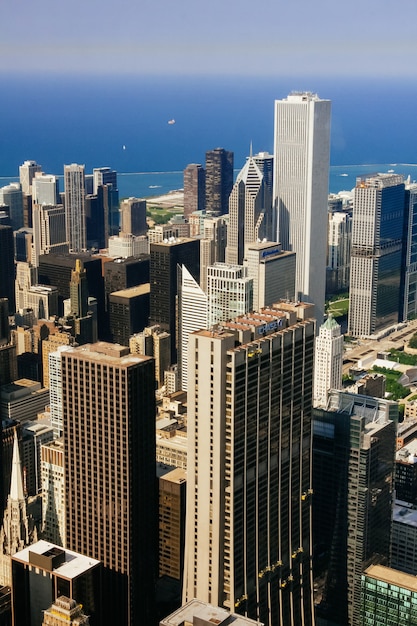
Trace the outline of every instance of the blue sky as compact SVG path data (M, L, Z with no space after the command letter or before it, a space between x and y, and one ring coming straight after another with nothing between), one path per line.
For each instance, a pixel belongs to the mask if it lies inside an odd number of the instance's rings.
M415 76L417 72L417 39L414 32L417 19L417 2L413 0L348 0L209 0L199 2L194 0L30 0L1 0L0 7L1 36L0 41L0 73L64 72L79 73L189 74L280 75L370 76L374 77Z

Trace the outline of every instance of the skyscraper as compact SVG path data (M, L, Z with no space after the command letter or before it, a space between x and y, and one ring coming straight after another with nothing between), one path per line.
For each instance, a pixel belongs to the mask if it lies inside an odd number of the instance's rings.
M406 228L404 244L404 269L405 273L404 288L404 305L402 317L404 320L417 318L417 184L407 184L405 194L406 194L405 209L406 213L405 217L406 223Z
M246 268L238 265L229 265L225 263L216 263L207 269L208 327L232 319L253 309L253 279L248 277Z
M10 183L10 184L0 188L0 205L4 205L8 206L10 224L13 230L17 230L24 226L23 199L22 191L20 183Z
M146 200L133 197L131 197L121 201L120 205L121 221L121 234L131 234L136 236L141 235L146 235L148 230L146 218L146 206L147 208Z
M68 547L103 562L103 590L106 601L106 614L103 623L109 626L118 623L130 626L136 623L136 610L139 605L145 623L152 623L157 549L157 510L155 472L155 422L154 367L152 358L129 354L129 348L100 342L77 348L70 348L61 352L62 370L65 481L67 509L66 538Z
M179 317L178 358L178 366L180 385L182 390L187 391L188 385L188 346L190 333L199 330L207 328L207 319L208 315L207 306L207 296L184 265L178 269L179 275L178 279L179 285L178 301Z
M272 333L283 322L279 314L274 318L270 315L271 322L263 325L263 338L236 346L236 334L226 326L222 329L196 332L190 336L189 359L188 406L187 517L184 587L183 602L197 598L259 620L270 626L314 623L312 599L310 493L311 416L314 328L314 321L300 322ZM253 324L259 328L259 317L249 315L236 323L248 333Z
M15 277L14 252L13 231L10 226L0 225L0 261L1 265L0 280L0 298L8 298L9 314L14 314L15 310L15 287L14 283Z
M327 402L327 395L330 389L341 389L342 383L342 374L344 343L344 338L341 332L341 327L330 313L327 319L320 327L319 334L316 338L315 349L314 390L313 398L315 406L326 406Z
M41 165L37 164L36 161L30 160L26 160L19 168L19 173L20 183L23 193L27 195L32 195L32 182L37 172L38 173L42 171Z
M234 156L233 152L224 150L223 148L218 148L206 152L206 213L213 215L220 215L228 213L228 206L229 196L233 186L233 170Z
M48 175L37 171L32 181L32 200L33 204L47 205L52 206L56 205L60 203L59 188L59 180L57 176L53 175Z
M274 182L274 198L276 219L277 239L285 250L290 250L296 252L296 296L300 301L313 302L316 308L316 318L320 324L324 316L327 231L327 206L330 142L330 100L322 100L315 94L308 92L291 93L286 99L275 101Z
M150 325L159 324L161 329L169 333L171 337L171 362L175 364L177 356L177 322L176 301L178 285L177 265L184 265L196 281L199 276L199 241L190 239L177 239L172 238L159 243L151 243L150 250Z
M205 170L201 164L188 164L184 171L184 216L188 217L195 211L200 211L205 209Z
M404 185L402 176L394 174L379 174L358 178L354 193L353 223L352 230L352 249L350 279L350 294L348 324L348 333L354 337L369 336L401 320L403 309L402 287L401 283L404 205Z
M315 549L321 556L321 569L324 579L319 614L333 623L360 626L361 573L371 558L387 562L390 552L391 520L395 440L398 406L397 402L341 391L331 390L326 408L314 408L313 413L313 486L314 490L313 527Z
M34 204L32 211L33 233L33 263L37 268L39 264L39 256L44 254L55 253L59 254L68 252L68 243L66 237L65 212L63 205L52 206L48 205Z
M66 225L67 239L70 251L77 253L86 250L87 245L86 232L85 197L85 169L84 165L73 164L64 166L65 204Z
M267 185L263 175L251 154L237 177L229 198L229 222L227 234L226 263L242 265L245 252L245 246L258 240L271 239L272 201L271 192Z

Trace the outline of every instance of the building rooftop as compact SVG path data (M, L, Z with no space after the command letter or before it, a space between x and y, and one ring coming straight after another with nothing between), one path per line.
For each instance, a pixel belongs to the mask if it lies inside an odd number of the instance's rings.
M233 626L264 626L259 622L237 614L232 614L225 609L214 606L196 599L194 599L189 602L167 617L160 622L160 626L182 626L185 624L194 624L194 617L197 618L199 626L223 626L223 624L233 624ZM230 619L232 615L234 619Z
M400 462L409 464L413 464L417 463L417 438L408 442L403 448L399 449L396 453L396 457L395 458L396 462Z
M102 341L99 341L93 344L86 344L79 347L68 347L67 351L63 352L63 357L75 354L79 357L91 360L95 360L109 363L113 363L118 366L127 366L149 360L153 357L135 354L131 354L128 347L118 344L114 344Z
M36 543L29 546L18 552L13 556L13 560L29 565L31 562L30 552L36 555L45 556L58 550L64 552L64 561L52 570L59 576L70 580L76 578L82 574L99 565L100 561L72 551L65 549L43 540L41 540Z
M393 508L393 522L397 522L411 526L416 527L417 529L417 510L412 508L404 503L400 501L395 501Z
M150 283L146 283L144 284L135 286L117 291L111 293L110 296L113 296L127 298L132 298L140 296L146 294L150 293Z
M417 578L416 576L404 573L398 570L380 565L372 565L365 570L364 574L387 583L392 584L417 592Z

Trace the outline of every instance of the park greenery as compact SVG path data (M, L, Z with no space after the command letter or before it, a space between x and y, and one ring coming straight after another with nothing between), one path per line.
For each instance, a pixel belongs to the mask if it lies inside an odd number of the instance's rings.
M386 379L386 392L390 395L392 400L399 400L404 398L410 393L409 389L400 384L398 381L402 374L402 372L396 370L392 370L388 368L377 366L372 367L372 371L383 374Z
M348 314L349 302L348 294L338 294L329 299L326 303L326 310L328 314L331 313L334 318L338 318Z

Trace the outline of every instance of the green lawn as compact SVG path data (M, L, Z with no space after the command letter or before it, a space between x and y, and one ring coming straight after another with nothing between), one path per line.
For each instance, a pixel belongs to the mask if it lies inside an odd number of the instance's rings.
M331 302L327 306L327 312L332 314L335 318L340 317L348 313L349 303L349 298L345 298Z

